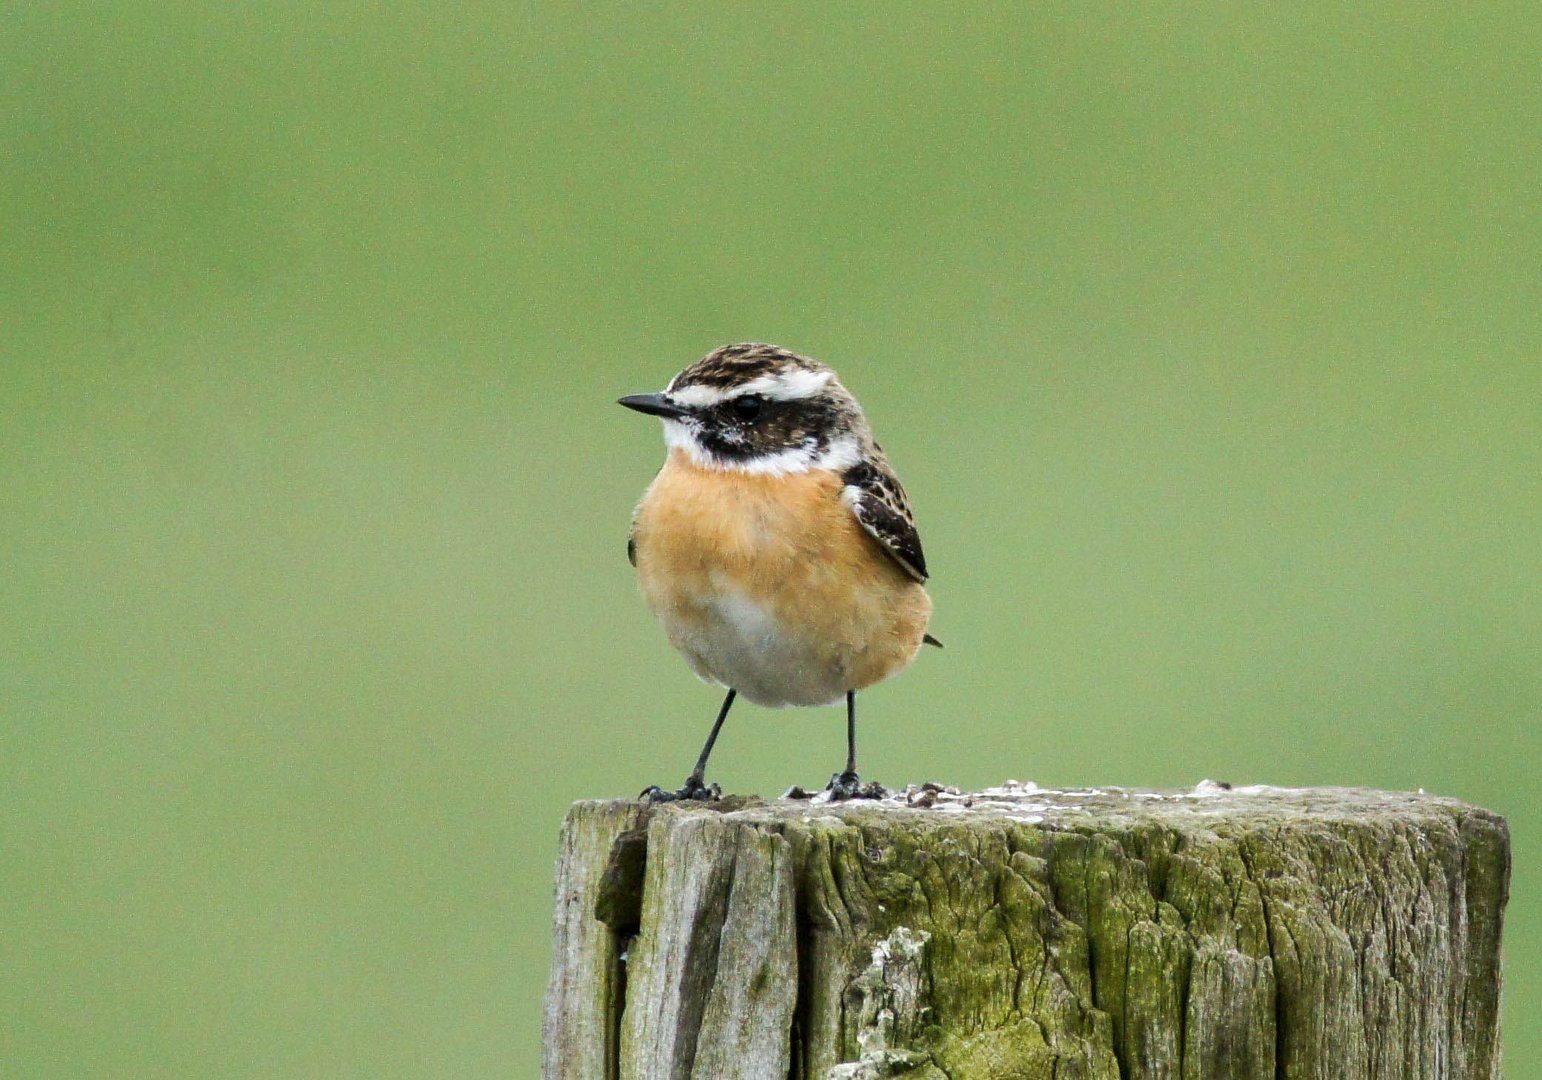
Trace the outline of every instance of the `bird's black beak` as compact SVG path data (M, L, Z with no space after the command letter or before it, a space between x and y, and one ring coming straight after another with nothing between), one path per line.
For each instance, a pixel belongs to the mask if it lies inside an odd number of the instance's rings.
M688 410L667 401L663 394L654 393L628 396L619 399L618 404L643 413L673 419L677 419L687 415Z

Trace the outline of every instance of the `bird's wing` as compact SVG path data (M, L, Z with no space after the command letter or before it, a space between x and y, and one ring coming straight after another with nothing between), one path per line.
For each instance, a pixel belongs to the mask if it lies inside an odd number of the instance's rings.
M842 497L851 508L862 527L878 541L888 555L917 582L924 582L928 576L923 550L905 491L881 450L874 446L874 452L844 472Z
M636 556L636 538L635 536L636 524L635 516L630 525L627 543L627 557L630 564L635 568L637 563Z

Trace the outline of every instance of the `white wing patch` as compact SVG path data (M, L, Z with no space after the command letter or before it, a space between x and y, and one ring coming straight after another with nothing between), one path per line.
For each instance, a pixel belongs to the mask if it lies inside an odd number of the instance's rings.
M880 453L879 462L866 461L847 471L841 497L861 525L914 580L924 583L928 576L924 553L902 488Z

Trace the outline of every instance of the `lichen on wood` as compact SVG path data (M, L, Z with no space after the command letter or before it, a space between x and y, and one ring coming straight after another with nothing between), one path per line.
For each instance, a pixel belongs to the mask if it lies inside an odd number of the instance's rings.
M843 803L744 800L704 806L577 803L568 816L559 859L554 962L544 1025L546 1080L864 1080L881 1077L939 1080L1437 1078L1488 1080L1498 1076L1499 939L1510 864L1505 822L1490 813L1437 797L1340 789L1051 792L1014 784L982 793Z

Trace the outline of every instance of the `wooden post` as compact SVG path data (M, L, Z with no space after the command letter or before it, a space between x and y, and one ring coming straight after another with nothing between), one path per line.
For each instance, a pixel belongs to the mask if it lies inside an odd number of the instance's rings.
M923 788L880 802L726 800L713 806L580 802L567 814L558 864L554 958L543 1027L545 1080L1046 1080L1154 1078L1236 1080L1488 1080L1499 1077L1499 943L1509 875L1509 839L1504 819L1446 798L1351 789L1228 789L1207 783L1189 791L1050 791L1014 784L969 795Z

